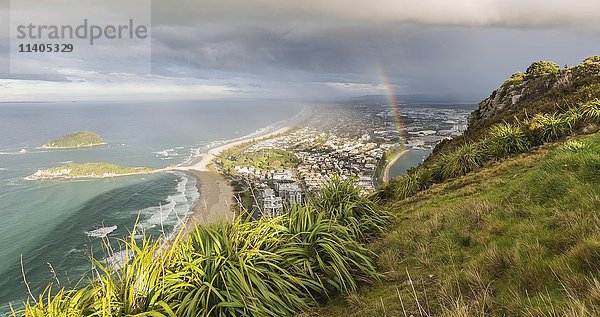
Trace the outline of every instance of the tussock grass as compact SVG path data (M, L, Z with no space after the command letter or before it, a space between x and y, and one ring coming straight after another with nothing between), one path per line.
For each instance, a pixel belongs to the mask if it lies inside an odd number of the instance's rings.
M334 177L320 192L314 201L314 204L318 210L322 211L333 220L349 228L352 232L355 238L362 241L368 236L382 232L390 217L388 213L377 206L376 201L364 196L361 192L361 190L351 178L342 181L339 177Z
M483 142L488 155L493 158L501 158L520 153L526 152L530 147L530 142L523 128L519 126L508 123L504 123L493 126L490 131L488 139Z
M541 144L554 141L570 133L572 124L569 124L568 117L554 113L546 113L544 114L536 114L530 120L525 120L524 124L528 127L531 139L537 144Z
M600 101L599 99L595 99L595 100L585 104L584 103L581 107L582 111L582 117L590 122L596 123L600 123Z
M147 239L122 241L124 252L121 264L110 260L107 264L94 260L94 272L87 285L77 290L55 289L50 287L38 300L27 302L23 311L13 312L14 316L271 316L290 316L317 305L337 294L356 293L359 283L371 283L379 280L381 276L376 269L375 254L367 249L361 241L368 238L388 224L389 215L378 209L374 203L362 196L353 182L336 179L324 191L315 204L293 207L284 215L266 220L195 227L189 237L179 237L165 249L161 241L151 241Z
M444 179L455 178L466 174L482 166L484 159L484 151L481 144L471 143L462 146L447 155L447 158L444 159L445 163L442 168L442 174Z

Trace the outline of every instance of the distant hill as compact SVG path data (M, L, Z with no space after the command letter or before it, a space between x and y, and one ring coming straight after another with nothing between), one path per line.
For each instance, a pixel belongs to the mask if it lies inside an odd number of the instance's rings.
M50 140L41 147L46 148L73 148L90 147L98 145L105 144L104 139L99 135L91 131L80 131L71 134L54 139Z
M425 94L399 94L394 96L398 103L414 106L423 105L461 105L476 108L476 100L472 96L460 95ZM350 99L349 102L358 102L368 104L385 104L389 103L389 96L385 95L366 95Z

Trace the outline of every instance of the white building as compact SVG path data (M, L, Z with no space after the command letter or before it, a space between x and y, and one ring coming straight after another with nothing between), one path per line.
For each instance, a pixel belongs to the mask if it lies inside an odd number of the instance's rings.
M271 188L263 190L262 195L262 201L261 216L266 217L275 217L280 215L283 208L282 198L276 196L274 191Z

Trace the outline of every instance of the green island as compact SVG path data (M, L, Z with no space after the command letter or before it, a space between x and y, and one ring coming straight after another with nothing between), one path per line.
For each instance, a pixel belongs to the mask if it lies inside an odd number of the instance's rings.
M94 132L90 131L80 131L74 133L50 140L41 147L46 148L55 148L59 149L74 148L90 147L105 144L104 140L101 136Z
M158 171L157 169L146 167L126 167L104 162L95 162L91 163L73 163L42 170L40 170L26 178L31 180L46 179L62 179L85 178L101 178L149 173Z
M478 105L464 135L438 144L427 160L404 175L388 182L379 192L366 197L352 181L335 178L305 205L295 205L279 216L258 220L195 226L189 236L178 236L165 248L162 240L134 239L122 241L122 249L131 254L131 259L116 268L94 260L96 269L87 284L77 289L64 288L57 290L51 288L13 315L44 316L415 316L600 316L600 127L600 57L591 57L578 66L561 69L545 62L534 63L522 78L501 87Z

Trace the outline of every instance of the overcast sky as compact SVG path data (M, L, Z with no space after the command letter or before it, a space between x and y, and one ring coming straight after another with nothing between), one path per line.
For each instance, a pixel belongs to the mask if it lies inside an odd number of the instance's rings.
M170 0L152 2L152 72L104 71L103 50L98 49L93 58L83 58L75 63L58 59L48 59L49 75L16 75L9 72L7 51L10 47L9 7L7 0L1 0L0 59L0 101L47 100L178 98L274 98L304 100L322 100L371 94L385 94L384 75L397 94L428 94L461 96L466 101L480 101L514 72L525 69L534 60L553 60L562 65L577 64L586 57L600 54L600 0L556 0L373 0L365 1L343 0L314 0L294 1L272 0ZM68 0L36 0L34 9L45 13L44 6Z

